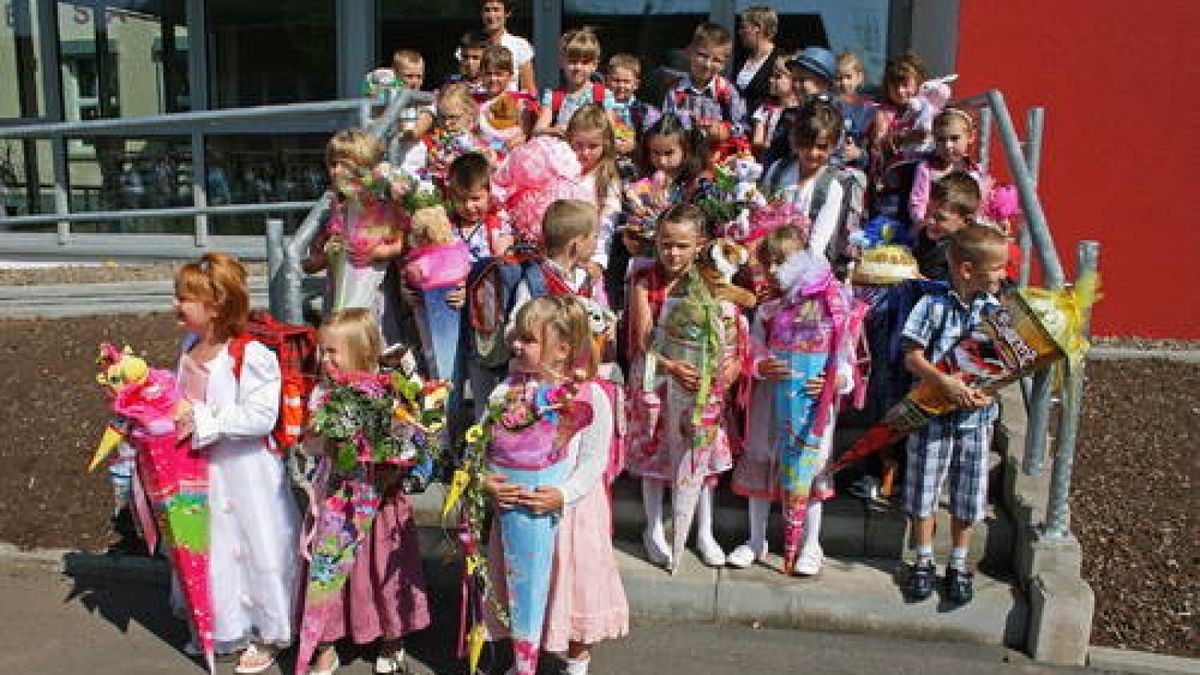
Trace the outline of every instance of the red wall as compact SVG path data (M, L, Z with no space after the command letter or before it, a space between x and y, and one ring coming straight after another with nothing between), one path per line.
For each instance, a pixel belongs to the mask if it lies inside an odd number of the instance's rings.
M956 93L967 95L997 87L1005 96L1019 133L1023 134L1026 108L1039 105L1046 108L1046 131L1039 192L1067 274L1072 280L1078 240L1098 239L1104 299L1096 308L1093 327L1097 334L1200 339L1200 165L1200 16L1200 0L965 0L961 1Z

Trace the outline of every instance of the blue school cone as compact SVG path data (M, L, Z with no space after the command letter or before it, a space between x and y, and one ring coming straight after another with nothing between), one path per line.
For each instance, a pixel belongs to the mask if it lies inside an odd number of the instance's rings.
M417 324L430 377L436 379L451 380L454 374L454 369L460 334L461 311L450 307L446 300L448 294L454 290L454 286L421 290L423 303L417 314Z
M532 675L536 674L549 593L557 527L560 519L560 513L534 514L523 506L499 511L499 527L504 558L510 630L512 640L516 675ZM494 465L489 470L505 475L509 485L518 485L531 492L541 485L559 485L566 480L570 468L568 462L561 461L542 469L518 469Z
M803 532L811 485L820 467L820 437L811 433L817 402L805 392L805 382L822 374L826 366L827 356L825 352L806 352L787 349L774 349L774 357L785 362L792 371L792 378L777 383L774 396L775 444L779 454L779 474L784 530L784 572L790 574L793 570Z

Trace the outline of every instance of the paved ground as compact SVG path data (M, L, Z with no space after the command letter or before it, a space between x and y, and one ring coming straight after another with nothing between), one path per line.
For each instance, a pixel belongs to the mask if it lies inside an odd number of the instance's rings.
M175 648L186 639L181 623L170 617L162 585L122 581L64 577L51 567L8 562L0 570L0 672L77 673L125 675L203 672ZM854 673L885 672L889 675L959 673L1043 673L1102 672L1079 669L1048 668L1030 663L1025 656L999 648L956 643L918 642L886 638L708 624L676 625L644 622L636 625L628 638L598 649L593 672L597 674L728 673ZM435 625L409 646L412 653L430 667L420 667L416 672L463 673L462 665L449 654L457 617L439 616ZM358 675L371 672L370 663L347 650L345 655L354 660L339 672ZM555 660L547 658L542 673L554 672ZM229 662L218 665L220 673L233 672Z

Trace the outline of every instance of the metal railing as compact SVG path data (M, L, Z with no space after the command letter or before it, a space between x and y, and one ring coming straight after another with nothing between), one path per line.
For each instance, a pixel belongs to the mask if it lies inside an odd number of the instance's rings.
M311 209L320 200L236 204L210 206L207 200L205 138L210 135L236 133L325 132L349 126L364 126L369 122L372 99L349 99L332 101L167 114L132 118L119 118L0 127L0 140L48 139L55 142L52 190L56 213L10 217L0 214L0 227L57 224L56 233L20 234L21 253L35 252L87 254L95 241L73 237L71 223L84 221L108 221L193 217L194 228L190 243L195 254L211 247L207 220L210 215L267 214ZM188 136L191 144L193 206L109 211L70 212L68 200L69 177L64 147L65 139L110 137L127 138L159 137ZM0 253L5 250L6 235L0 237Z
M1033 262L1038 264L1044 285L1050 289L1062 289L1066 283L1065 274L1037 193L1045 120L1044 108L1029 109L1027 120L1027 137L1024 142L1019 138L1003 96L997 89L958 101L955 105L979 109L981 118L980 141L981 160L986 170L994 134L999 142L1016 188L1026 223L1019 233L1021 259L1018 284L1026 287L1032 277ZM1061 393L1053 464L1043 532L1048 539L1069 537L1069 496L1082 401L1084 359L1073 362L1068 360L1037 373L1022 384L1028 417L1026 443L1022 470L1028 475L1039 475L1044 472L1050 419L1054 401L1051 390L1056 368L1061 370ZM1077 278L1097 270L1099 246L1095 241L1083 241L1078 246Z

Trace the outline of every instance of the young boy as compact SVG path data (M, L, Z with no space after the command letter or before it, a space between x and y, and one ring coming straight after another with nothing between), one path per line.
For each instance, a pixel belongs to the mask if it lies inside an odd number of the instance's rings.
M392 69L396 76L403 81L405 88L417 91L422 90L425 70L424 60L420 53L409 49L397 49L392 56ZM402 111L399 122L401 133L397 141L402 144L415 142L432 128L436 111L433 105L422 107L411 107ZM398 156L402 156L405 148L397 148Z
M506 47L496 45L485 48L480 61L481 80L483 87L479 115L480 136L498 153L505 153L525 141L533 126L536 107L529 92L513 91L510 87L515 71L515 64L511 53Z
M507 222L492 205L490 187L491 167L487 159L480 153L467 153L454 160L449 167L446 185L446 193L451 206L451 220L459 236L467 245L470 251L472 264L485 258L503 255L514 243L513 233ZM461 307L461 297L453 301Z
M448 77L446 83L463 83L469 86L474 94L482 91L481 74L481 61L483 53L488 45L486 36L478 31L467 31L460 39L456 55L459 66L459 72Z
M615 118L611 112L614 106L613 94L601 83L592 80L598 68L601 49L597 36L591 28L586 27L570 31L562 35L559 44L559 56L563 81L560 87L543 91L540 111L535 128L536 132L563 136L574 112L590 104L598 104L610 113L610 118L615 122Z
M654 122L659 115L657 109L638 99L636 93L640 85L641 64L636 56L624 52L611 57L607 63L606 83L613 96L613 111L616 121L614 126L615 144L618 156L617 162L623 178L632 179L636 174L636 163L634 159L641 131Z
M947 259L947 251L950 244L949 236L973 223L981 198L978 183L967 172L955 171L934 182L930 190L930 197L925 220L916 235L912 251L922 275L929 279L948 281L950 277L950 270Z
M603 269L591 260L595 254L598 238L599 221L597 211L593 205L581 200L565 199L550 204L543 218L543 243L545 257L540 264L544 279L545 295L573 295L593 300L604 307L608 306L604 285ZM525 280L516 289L511 319L522 304L538 294Z
M952 548L946 570L947 599L954 604L965 604L973 598L973 574L966 569L971 527L985 517L988 462L992 425L999 411L991 396L934 367L958 340L977 325L985 309L998 305L995 293L999 290L1007 260L1007 240L995 229L971 223L949 238L949 265L951 290L945 293L931 293L919 300L907 319L903 333L905 367L916 377L937 387L947 398L956 402L961 408L939 416L909 437L904 506L910 515L917 559L910 569L903 591L910 600L925 600L933 593L936 573L932 548L938 493L949 478Z
M866 149L868 134L875 117L875 105L873 101L861 95L859 91L865 80L865 72L861 60L853 51L843 51L837 58L837 68L835 78L835 101L846 120L842 151L842 158L844 165L866 171L868 167L868 156Z
M709 149L717 155L723 155L730 150L730 139L745 139L747 124L747 113L744 101L731 82L720 74L730 58L732 49L732 37L726 28L714 23L706 22L698 26L686 51L689 73L667 92L662 107L664 113L676 113L689 118L709 141Z

